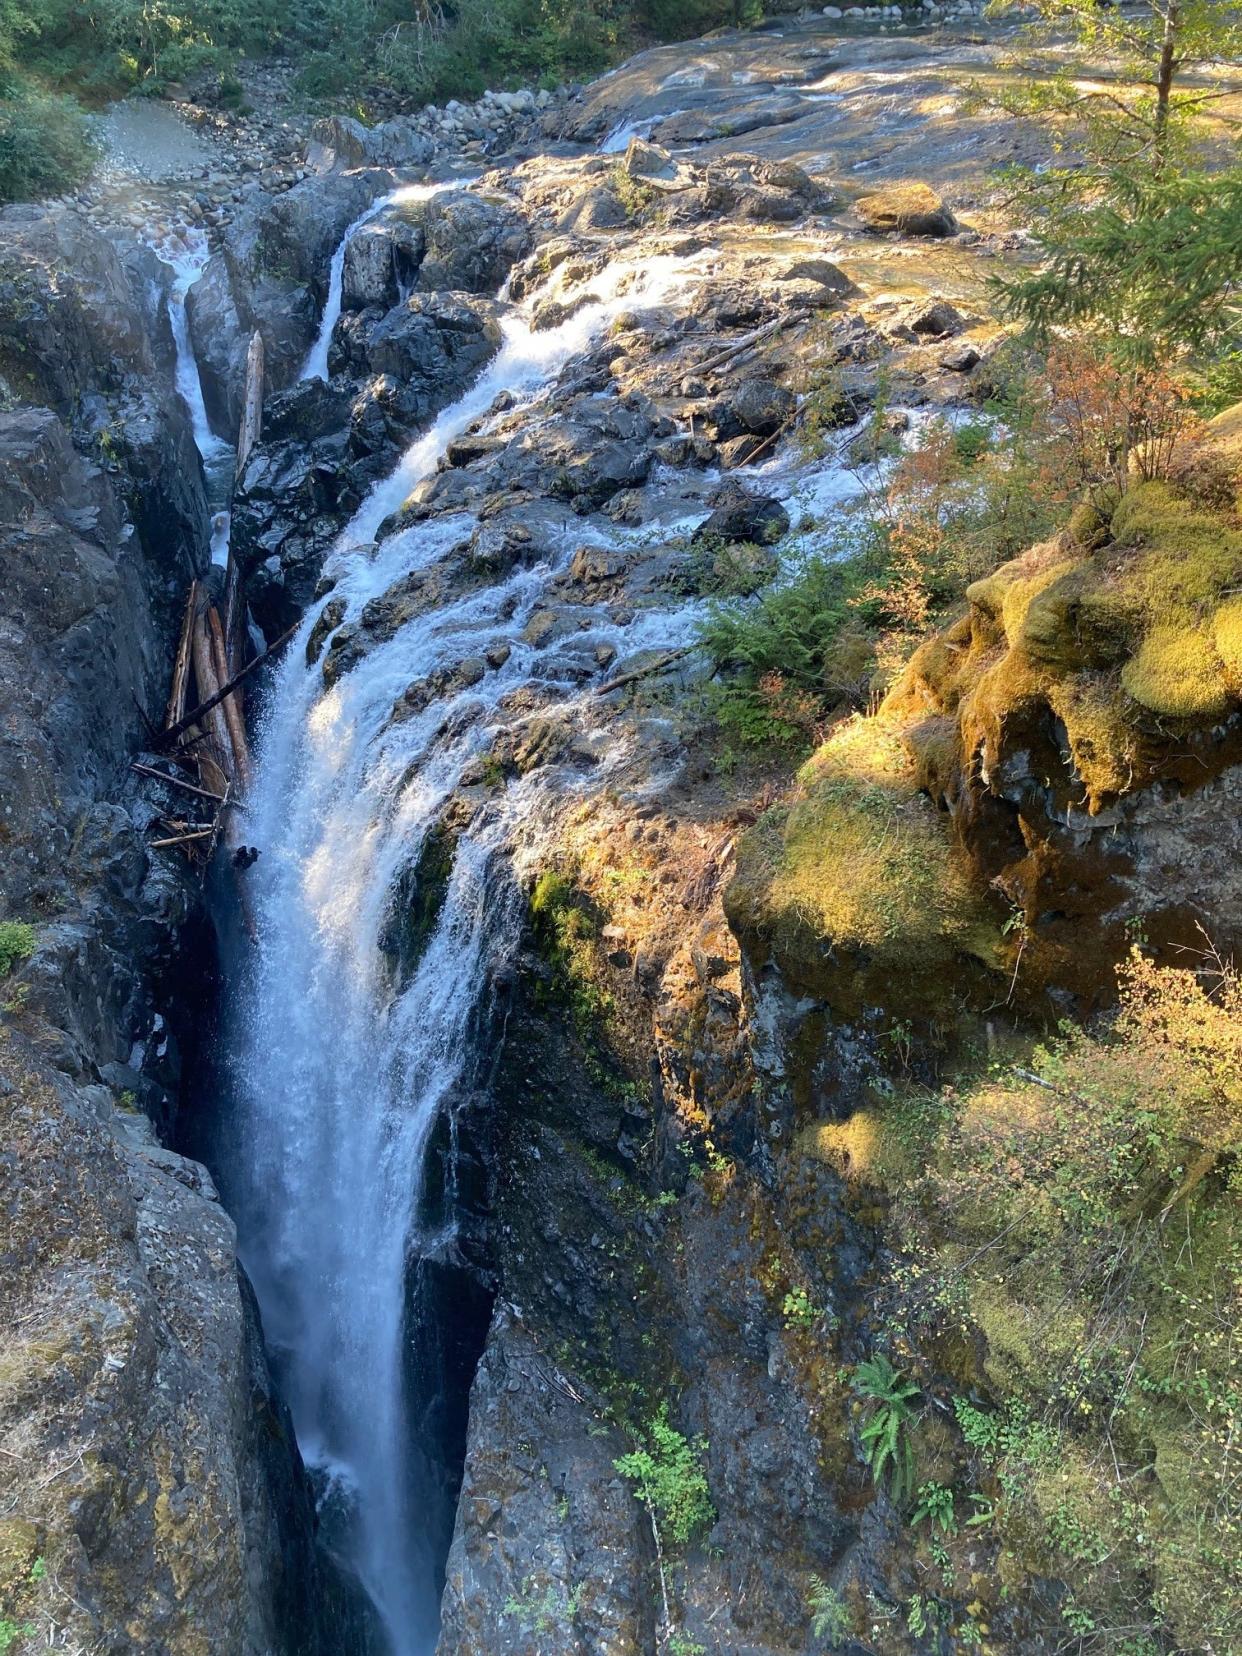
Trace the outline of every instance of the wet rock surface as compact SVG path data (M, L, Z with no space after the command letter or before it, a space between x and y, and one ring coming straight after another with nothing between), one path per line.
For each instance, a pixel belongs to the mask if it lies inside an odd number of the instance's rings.
M201 892L147 850L145 828L166 801L135 786L127 765L143 736L143 714L163 709L171 644L189 579L207 566L207 524L201 469L184 408L175 394L163 282L144 251L105 240L77 213L60 208L6 212L0 263L0 564L0 917L30 926L29 945L0 982L0 1104L7 1150L0 1172L3 1319L9 1331L0 1394L6 1494L0 1597L13 1636L107 1652L312 1649L317 1635L306 1619L313 1518L287 1419L271 1385L252 1301L237 1268L234 1233L203 1167L161 1147L175 1120L199 961L189 940L202 923Z
M839 439L856 467L874 464L880 444L856 426L889 376L887 437L962 399L989 340L976 304L990 259L988 168L1032 140L959 110L940 151L928 135L988 42L831 34L827 23L792 20L776 29L651 51L572 99L523 99L494 117L461 106L446 125L481 156L538 121L551 153L374 219L349 244L327 381L296 379L323 313L330 261L346 226L448 141L438 117L319 123L306 163L232 201L188 311L213 419L234 430L248 332L262 332L271 372L261 438L241 479L233 526L255 618L270 639L318 605L304 653L330 691L415 626L456 626L451 650L384 683L382 730L479 734L429 850L399 875L382 949L394 985L411 980L439 914L458 833L497 822L508 790L530 789L540 834L519 849L519 879L572 868L586 983L567 981L560 935L532 922L496 990L506 1016L485 1030L490 1082L461 1089L436 1130L428 1205L459 1224L418 1285L462 1339L444 1368L459 1386L491 1316L468 1410L420 1392L442 1442L466 1446L443 1604L442 1656L655 1650L662 1611L653 1531L617 1463L665 1403L704 1465L715 1518L675 1562L676 1626L689 1644L738 1656L788 1656L814 1648L806 1605L815 1578L894 1619L923 1583L902 1544L902 1517L866 1470L844 1371L873 1348L877 1228L841 1167L808 1149L810 1128L845 1116L893 1067L878 1008L864 995L846 1011L724 916L738 842L770 797L764 777L744 799L703 736L694 607L760 586L792 533L813 551L847 496L781 439L823 366L840 375ZM0 414L0 502L9 585L0 622L0 870L6 911L36 918L41 933L0 1065L0 1105L10 1117L9 1319L21 1332L0 1390L0 1427L16 1455L57 1475L22 1484L23 1509L65 1592L29 1605L89 1648L184 1653L342 1648L307 1622L315 1582L306 1491L237 1276L232 1230L201 1167L161 1149L133 1105L168 1127L193 1020L173 1006L200 897L150 862L138 831L153 807L117 781L136 737L133 700L159 710L177 596L204 563L202 485L171 388L156 273L62 214L13 217L0 265L0 373L20 408ZM358 559L383 558L403 534L427 556L366 596L324 590L324 558L372 485L496 356L511 300L548 341L599 302L618 251L636 267L607 327L584 328L535 402L507 390L463 427ZM1190 910L1192 866L1225 887L1234 853L1212 842L1212 823L1237 806L1233 768L1204 787L1051 833L1068 801L1049 796L1039 830L1058 846L1049 884L1120 835L1129 915L1162 887ZM1033 754L1052 765L1055 728L1002 753L989 803L1031 811ZM651 300L640 276L666 259L686 261L694 281ZM996 1637L1013 1651L1041 1651L1000 1607ZM61 289L45 273L63 258L79 276Z

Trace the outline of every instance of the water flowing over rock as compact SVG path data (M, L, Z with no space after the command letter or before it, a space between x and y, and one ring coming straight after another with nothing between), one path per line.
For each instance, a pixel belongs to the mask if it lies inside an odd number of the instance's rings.
M1034 140L957 107L963 72L996 62L992 46L793 18L650 52L557 99L507 93L442 112L458 135L502 109L462 159L426 136L441 114L317 121L300 182L249 188L229 225L175 225L154 250L99 234L65 208L0 213L0 915L33 923L35 948L0 978L0 1247L9 1349L0 1370L0 1440L16 1503L0 1524L0 1591L48 1644L143 1656L644 1656L678 1649L769 1656L820 1648L809 1605L839 1602L872 1642L904 1651L929 1591L929 1533L866 1458L857 1369L883 1349L920 1368L919 1482L963 1489L950 1401L986 1396L985 1337L959 1331L956 1300L899 1317L889 1199L864 1166L873 1114L896 1100L918 1156L944 1048L971 1041L990 1060L1005 1019L1095 1003L1136 918L1157 913L1161 941L1182 948L1204 894L1238 926L1238 721L1233 703L1180 742L1144 726L1151 775L1084 810L1072 704L1052 700L1064 653L1084 647L1076 572L1101 551L1050 541L970 589L966 615L916 653L875 715L875 641L845 624L836 710L799 706L800 665L758 679L754 706L828 740L798 782L784 750L738 753L717 697L733 669L701 641L813 569L831 586L857 501L883 498L899 448L978 416L994 331L977 315L1001 238L958 234L989 202L986 170ZM241 842L201 883L151 847L176 783L136 782L128 762L156 733L188 580L221 591L208 540L244 577L251 638L293 636L253 674L253 779L227 802ZM781 878L819 764L828 805L857 804L867 833L848 878L860 884L892 843L911 855L860 942ZM949 1536L968 1565L933 1636L1040 1656L1063 1584L996 1556L982 1522ZM644 1500L624 1457L675 1430L702 1489L685 1536ZM269 370L258 439L232 478L247 351L257 329ZM830 755L874 718L885 730L851 794ZM1041 669L1002 707L978 688L1013 651ZM1011 969L999 891L1040 914ZM1015 620L1011 591L1070 562ZM471 170L519 131L523 147L479 179Z

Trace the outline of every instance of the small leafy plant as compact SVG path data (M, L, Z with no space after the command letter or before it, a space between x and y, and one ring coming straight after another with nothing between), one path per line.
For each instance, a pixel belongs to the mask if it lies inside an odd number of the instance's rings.
M36 938L34 927L24 922L7 920L0 922L0 977L6 976L19 961L27 957L35 950Z
M716 1516L701 1458L707 1448L704 1438L689 1440L669 1423L667 1403L662 1404L648 1426L645 1446L615 1460L615 1469L636 1485L636 1493L660 1523L669 1538L679 1544L689 1543L709 1528Z
M852 1631L853 1616L840 1593L817 1576L811 1578L810 1591L807 1598L807 1606L811 1614L812 1633L817 1638L825 1640L830 1648L836 1648Z
M885 1355L881 1353L856 1365L853 1378L855 1393L873 1406L860 1435L862 1446L875 1483L878 1487L888 1471L892 1500L901 1505L913 1493L914 1459L908 1428L914 1416L911 1399L918 1395L918 1387L899 1373Z
M920 1486L916 1505L911 1520L914 1526L927 1521L933 1531L939 1530L941 1535L948 1536L956 1533L957 1526L954 1508L954 1497L951 1489L936 1482L928 1482Z

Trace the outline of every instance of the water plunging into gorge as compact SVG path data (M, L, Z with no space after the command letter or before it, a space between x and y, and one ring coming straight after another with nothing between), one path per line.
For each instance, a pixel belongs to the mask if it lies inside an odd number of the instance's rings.
M422 1265L453 1255L452 1156L444 1173L448 1194L428 1190L430 1145L475 1064L492 971L518 941L523 909L510 861L515 839L531 841L540 819L539 784L517 784L460 835L438 913L419 955L394 946L399 895L468 763L489 746L497 702L531 680L537 656L521 632L548 580L586 536L577 523L551 559L412 620L328 690L305 645L322 604L306 615L277 672L261 723L245 836L263 852L249 875L257 932L225 1011L233 1141L218 1152L224 1187L302 1453L317 1480L326 1536L374 1602L393 1656L429 1656L437 1641L439 1568L447 1536L418 1416L435 1402L420 1390L416 1284ZM500 351L473 386L412 444L390 477L373 490L337 540L324 573L349 622L399 577L429 566L459 544L473 521L458 513L374 542L380 525L435 466L450 441L503 394L533 400L627 303L655 301L688 280L688 262L660 256L637 266L616 263L591 283L590 299L560 327L536 333L517 307L505 317ZM481 639L509 646L509 659L483 681L398 722L391 713L405 686L477 650ZM690 620L654 613L626 629L626 649L685 640ZM342 242L323 328L302 376L320 373L340 298ZM545 691L558 677L545 652L538 665ZM594 638L623 640L602 613Z

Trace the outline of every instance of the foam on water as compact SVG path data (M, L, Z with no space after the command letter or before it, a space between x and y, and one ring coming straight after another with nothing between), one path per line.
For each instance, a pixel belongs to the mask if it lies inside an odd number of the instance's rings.
M579 538L565 534L544 563L412 619L330 688L306 658L310 613L279 668L258 744L247 834L263 852L250 874L259 939L235 1005L239 1141L226 1180L242 1246L303 1454L350 1491L347 1555L379 1612L394 1656L429 1656L437 1639L433 1491L420 1473L422 1447L411 1434L407 1375L419 1331L409 1323L412 1264L446 1242L421 1213L427 1148L438 1118L466 1074L491 968L518 940L521 906L506 858L523 792L461 836L438 920L418 965L403 979L393 959L394 898L469 762L490 745L501 699L533 680L576 685L572 653L554 664L523 640L522 628ZM392 476L372 490L328 557L326 570L351 617L400 578L446 556L473 527L469 515L434 520L373 544L380 524L434 468L452 437L488 410L500 391L532 401L625 305L664 299L693 277L691 261L652 257L640 265L616 264L589 284L595 299L554 330L534 331L521 310L505 318L501 350L473 387L412 444ZM497 641L509 644L509 660L478 683L397 720L392 711L408 685ZM626 639L601 611L588 640L642 647L686 636L667 616L644 616Z

